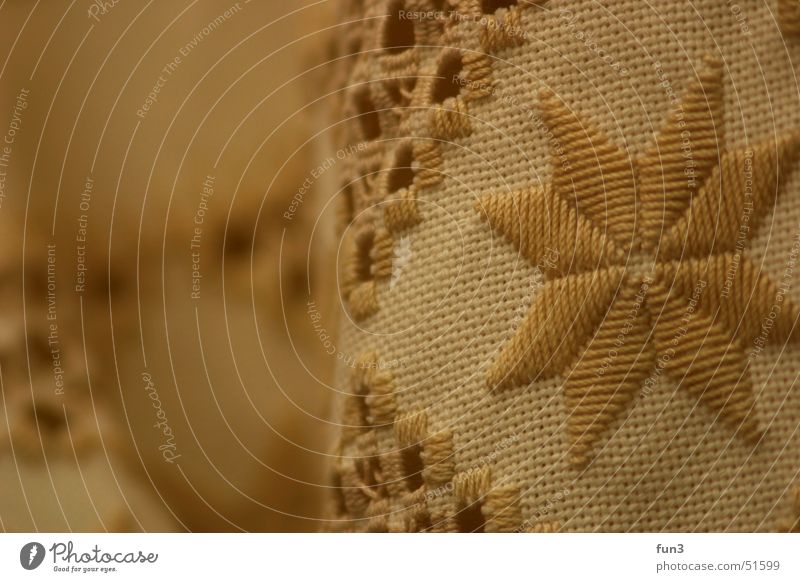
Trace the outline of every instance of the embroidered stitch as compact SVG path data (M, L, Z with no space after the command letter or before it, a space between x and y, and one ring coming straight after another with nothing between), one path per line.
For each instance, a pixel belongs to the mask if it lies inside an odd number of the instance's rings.
M452 23L451 15L451 11L448 0L415 0L415 5L419 11L417 26L419 33L419 43L431 46L444 44L440 41L442 35Z
M632 159L596 127L571 110L549 90L542 91L540 108L544 123L564 151L552 158L552 179L548 186L482 197L475 210L535 265L551 247L559 252L547 271L549 280L536 296L523 324L503 348L486 375L489 388L504 388L564 374L563 397L569 415L567 429L573 461L582 466L613 422L625 412L644 381L656 366L735 430L752 441L761 437L744 346L758 331L777 296L777 287L747 257L737 254L735 232L750 238L759 219L767 213L782 171L797 157L797 134L775 141L769 139L749 149L720 151L722 106L722 64L708 59L697 80L689 84L677 109L668 117L653 145L638 159ZM786 298L769 338L772 343L798 339L789 333L800 311Z
M383 198L387 200L384 210L384 222L391 233L398 233L416 226L421 220L416 202L416 188L415 183L416 171L414 165L413 147L411 142L403 142L395 149L393 165L386 174L381 188L385 193Z
M518 487L507 485L497 485L493 483L492 472L488 466L482 466L454 476L452 481L454 490L457 530L464 532L512 532L520 529L523 521L519 501L521 495Z
M520 531L524 526L519 505L520 491L516 486L493 484L491 471L487 464L456 474L454 468L454 450L452 434L449 430L430 432L427 414L423 409L397 415L394 399L394 381L391 372L364 367L364 363L378 360L374 352L360 357L351 377L351 395L345 400L346 408L344 417L350 426L342 433L341 447L348 446L357 451L358 457L345 457L343 448L332 479L334 490L334 507L340 516L354 516L349 528L371 531L488 531L493 532ZM378 434L385 434L392 430L394 446L390 451L380 452L378 444Z
M387 246L391 250L391 245L380 244L381 239L385 240L388 233L382 235L376 234L376 230L371 222L366 223L352 227L352 233L345 242L345 248L349 250L342 267L341 292L352 316L357 320L362 320L378 311L378 303L376 285L376 278L382 276L391 276L391 257L388 262L382 260L381 253L385 253Z
M398 116L402 116L404 109L411 103L418 78L415 70L413 75L388 77L383 80L384 87L388 100L387 106L392 107Z
M777 9L779 26L784 34L791 35L800 35L800 1L796 0L778 0L778 5Z
M403 255L397 241L405 241L405 248L410 250L410 242L404 234L423 220L417 205L417 194L423 189L441 183L443 176L440 169L442 161L438 143L433 140L401 140L391 155L392 165L385 171L380 173L377 197L373 200L361 200L367 196L357 196L351 192L351 200L345 199L340 213L345 219L358 211L358 221L351 228L344 241L345 257L342 265L341 292L350 313L356 320L363 320L375 314L379 308L378 293L378 282L387 282L392 285L399 273L395 268L395 258L403 261L401 269L407 265L408 255ZM366 205L371 203L380 203L370 209ZM348 203L356 208L348 210ZM363 179L355 184L367 181Z
M420 20L409 17L412 1L394 0L388 4L388 15L380 32L380 44L383 48L379 61L384 73L382 81L388 100L395 107L389 110L401 118L406 112L404 106L410 101L412 92L417 82L420 56L417 46L417 26ZM420 33L428 33L426 28Z
M458 11L461 17L478 23L481 28L480 33L480 40L483 50L490 53L524 44L527 39L527 33L524 27L523 12L531 6L539 6L545 2L532 2L528 0L521 2L517 0L461 0L458 4Z

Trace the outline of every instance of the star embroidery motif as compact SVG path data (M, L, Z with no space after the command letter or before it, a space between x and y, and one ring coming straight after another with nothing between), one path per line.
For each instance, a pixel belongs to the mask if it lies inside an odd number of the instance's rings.
M798 155L798 135L766 140L747 149L722 149L723 84L721 63L707 59L645 152L635 159L548 90L541 91L540 112L550 136L552 177L547 186L485 195L475 204L482 217L533 265L544 265L546 283L535 295L529 311L513 337L505 343L486 374L489 388L506 388L561 376L572 462L582 466L641 389L663 376L703 404L711 422L717 417L739 435L755 442L761 437L748 361L752 346L797 340L798 309L784 292L743 251L761 219L774 205L783 173Z

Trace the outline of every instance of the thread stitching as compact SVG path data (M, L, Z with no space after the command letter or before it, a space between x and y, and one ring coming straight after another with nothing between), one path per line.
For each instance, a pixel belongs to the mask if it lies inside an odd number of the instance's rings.
M592 124L566 106L552 91L543 90L539 107L544 123L562 147L552 157L552 179L546 187L486 195L475 206L480 215L534 265L547 263L548 280L535 297L526 318L487 371L488 388L506 388L562 375L564 400L568 414L567 432L572 462L582 467L607 430L627 409L644 382L662 371L737 433L753 443L760 438L745 341L761 333L761 323L777 300L783 303L767 342L796 340L799 334L789 334L800 311L743 252L780 185L780 176L798 155L798 134L762 142L750 148L721 151L722 69L720 62L707 58L696 80L688 84L679 106L666 120L653 145L641 157L632 158ZM683 152L687 138L694 157L688 166Z

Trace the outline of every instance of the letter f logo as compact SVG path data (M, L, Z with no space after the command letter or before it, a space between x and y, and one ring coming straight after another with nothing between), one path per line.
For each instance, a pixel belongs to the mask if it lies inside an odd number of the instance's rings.
M40 566L44 559L46 554L44 546L37 542L30 542L23 546L20 552L20 563L23 568L27 570L33 570Z

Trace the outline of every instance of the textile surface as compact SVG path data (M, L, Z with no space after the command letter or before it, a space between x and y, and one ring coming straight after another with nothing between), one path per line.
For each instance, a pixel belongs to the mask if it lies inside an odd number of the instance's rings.
M800 55L796 2L553 0L549 2L408 0L354 3L338 50L344 55L342 144L354 150L336 198L341 211L338 289L343 311L337 347L340 441L335 454L331 530L412 531L784 531L795 528L800 514L798 424L800 417L798 328L800 229L800 172L796 171L800 112L794 64Z

